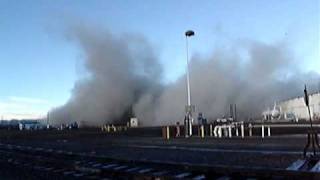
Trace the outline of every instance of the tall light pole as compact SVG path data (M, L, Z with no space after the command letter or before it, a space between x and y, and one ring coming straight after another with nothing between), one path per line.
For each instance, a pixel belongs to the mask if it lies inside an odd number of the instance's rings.
M185 125L185 136L188 137L192 135L192 120L193 122L192 116L192 112L194 108L195 107L191 105L191 96L190 83L190 79L189 60L188 37L194 36L195 35L194 31L190 30L189 30L185 32L186 40L186 49L187 57L186 55L187 65L187 104L186 108Z

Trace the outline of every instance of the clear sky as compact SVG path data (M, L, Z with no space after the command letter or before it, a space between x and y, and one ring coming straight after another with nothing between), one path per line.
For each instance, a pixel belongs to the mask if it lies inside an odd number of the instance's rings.
M157 49L157 53L164 68L164 82L169 84L185 72L185 47L184 30L193 29L196 33L190 44L191 53L208 54L218 47L230 46L231 43L239 39L250 39L270 43L284 41L288 43L294 56L301 61L301 65L308 70L320 71L320 0L240 0L236 1L228 0L204 0L200 1L180 0L163 0L159 1L143 0L105 0L95 1L79 0L75 1L49 0L28 1L8 0L0 0L0 88L0 115L5 119L16 117L21 118L45 115L50 108L64 104L69 98L75 81L80 76L78 71L79 67L80 51L76 45L66 39L61 31L67 22L71 19L75 19L105 27L116 33L138 33L144 35L153 45Z

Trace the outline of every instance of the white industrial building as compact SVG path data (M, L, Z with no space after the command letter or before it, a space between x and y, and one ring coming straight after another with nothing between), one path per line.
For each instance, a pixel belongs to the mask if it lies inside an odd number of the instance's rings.
M303 97L299 97L283 101L280 102L276 105L279 107L281 114L294 114L296 118L301 119L309 119L308 109L307 108L305 104L304 97L302 96ZM320 120L320 92L318 92L309 95L309 102L311 117L314 120Z

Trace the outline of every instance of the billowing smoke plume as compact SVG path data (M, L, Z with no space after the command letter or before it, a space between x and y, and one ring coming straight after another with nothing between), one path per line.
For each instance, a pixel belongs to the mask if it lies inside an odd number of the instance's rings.
M137 35L130 35L117 36L107 31L97 31L87 27L78 26L69 32L71 39L78 43L83 52L85 69L87 70L87 76L77 81L73 89L72 96L70 100L63 106L55 110L51 114L52 120L56 123L65 123L77 121L91 125L99 125L107 122L122 121L127 121L128 117L133 116L132 110L134 105L145 99L150 103L161 88L159 82L161 71L159 64L151 47L145 39ZM147 95L152 93L152 97Z
M129 35L117 36L107 31L96 31L89 28L77 27L71 31L71 38L78 43L83 51L85 68L89 74L75 83L71 99L63 106L52 112L52 118L55 123L66 123L74 121L85 122L90 125L98 125L113 122L125 122L132 116L137 116L142 124L148 126L164 124L171 124L183 120L186 101L186 83L185 76L180 77L176 82L168 85L161 85L161 68L155 53L150 45L144 38L137 35ZM306 74L300 72L297 67L294 58L290 56L290 52L284 43L272 45L256 42L245 42L240 48L236 45L229 49L223 49L217 50L208 57L192 56L190 67L192 102L196 107L196 112L203 112L206 117L210 119L227 115L229 104L237 104L238 116L244 120L253 117L260 116L262 111L276 101L295 96L301 95L305 82L317 88L320 78L319 74L310 72Z
M317 82L320 82L320 75L312 72L305 74L301 73L297 68L295 60L289 55L289 51L284 44L269 45L256 42L249 42L251 43L243 44L241 48L233 47L229 49L218 50L209 57L204 57L194 56L191 61L191 70L190 74L191 80L191 91L192 95L191 100L195 106L197 112L203 112L207 118L212 119L229 115L229 104L237 104L238 116L243 120L247 120L250 118L261 118L261 112L272 105L277 101L303 95L304 83L311 85L311 89L315 90ZM182 122L183 116L183 104L186 104L186 95L182 93L186 90L185 77L181 77L176 83L166 88L159 100L159 105L156 115L157 123L164 122L168 123L178 119Z

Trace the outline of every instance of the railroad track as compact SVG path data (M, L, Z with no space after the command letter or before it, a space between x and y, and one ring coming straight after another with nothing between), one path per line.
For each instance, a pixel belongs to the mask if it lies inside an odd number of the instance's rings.
M7 168L14 168L18 169L19 175L25 174L26 179L192 179L196 180L207 179L239 179L258 178L269 179L273 178L282 179L316 179L320 178L319 173L306 170L287 169L255 167L233 166L233 167L214 165L181 163L153 161L148 161L138 160L140 161L114 159L103 156L90 153L76 153L69 151L17 145L0 143L0 164Z

